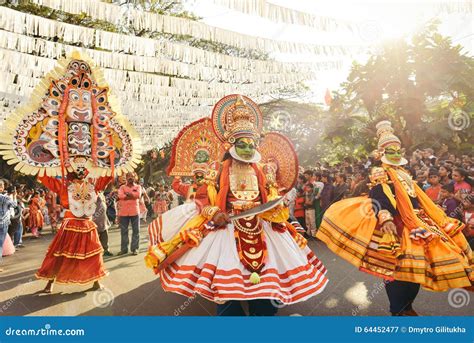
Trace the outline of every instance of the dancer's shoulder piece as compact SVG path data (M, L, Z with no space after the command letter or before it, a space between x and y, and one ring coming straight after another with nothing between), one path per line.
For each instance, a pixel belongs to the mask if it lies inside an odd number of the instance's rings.
M276 183L280 193L285 193L291 190L296 183L298 175L299 166L298 159L293 143L285 136L276 132L268 132L264 137L259 147L259 151L262 157L261 162L263 165L263 169L268 183Z
M216 162L221 161L224 155L225 149L214 132L212 126L212 122L210 118L203 118L193 122L181 130L173 142L171 157L170 163L167 170L168 175L175 176L185 176L192 177L197 171L207 175L209 169L218 170L218 166L216 166Z

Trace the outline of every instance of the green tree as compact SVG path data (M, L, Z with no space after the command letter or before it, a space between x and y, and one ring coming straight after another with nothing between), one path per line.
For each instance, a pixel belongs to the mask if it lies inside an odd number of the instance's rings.
M474 112L474 90L472 86L474 82L474 59L462 52L461 45L454 45L449 37L442 36L438 31L439 22L432 21L409 39L401 39L384 46L380 52L370 57L365 64L354 63L346 82L342 84L341 90L334 93L329 112L324 124L325 128L324 136L327 143L334 146L333 152L338 153L331 158L339 159L341 154L347 151L356 156L366 154L375 148L375 124L382 119L389 119L406 149L430 146L437 148L443 143L447 143L451 150L464 151L472 151L474 135L471 124Z

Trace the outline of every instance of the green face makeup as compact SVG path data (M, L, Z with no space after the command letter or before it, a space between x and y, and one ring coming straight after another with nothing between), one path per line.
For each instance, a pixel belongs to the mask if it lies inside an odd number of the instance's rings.
M236 141L235 145L235 149L238 156L245 160L250 160L254 157L256 149L255 143L253 139L249 138L241 138Z
M396 164L397 164L401 161L402 155L402 151L400 147L396 146L390 146L385 149L385 156L389 162Z
M209 161L209 155L206 151L202 150L198 150L196 154L194 160L195 162L200 163L204 163Z

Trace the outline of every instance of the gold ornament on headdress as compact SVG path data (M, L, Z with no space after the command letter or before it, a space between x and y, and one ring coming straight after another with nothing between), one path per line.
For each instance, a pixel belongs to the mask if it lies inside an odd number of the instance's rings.
M396 145L401 146L401 142L399 138L393 134L394 130L391 125L391 121L381 121L376 125L377 133L376 132L378 139L379 137L378 145L378 149L382 151L388 146L392 145Z
M239 138L251 138L257 141L261 135L263 118L259 108L251 99L242 95L234 94L225 97L218 102L213 109L212 118L213 127L216 134L222 142L226 142L232 144Z

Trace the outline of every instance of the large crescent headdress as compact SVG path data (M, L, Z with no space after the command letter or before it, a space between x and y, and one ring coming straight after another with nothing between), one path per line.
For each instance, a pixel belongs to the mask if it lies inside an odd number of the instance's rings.
M223 146L215 134L212 127L212 123L210 118L203 118L194 122L183 128L173 142L170 164L167 170L168 175L179 176L193 176L195 172L201 172L205 173L211 163L221 161L225 152ZM196 156L200 151L208 156L206 161L196 161Z
M17 164L14 169L25 174L54 176L63 175L73 170L75 158L86 158L88 172L95 176L116 174L132 171L140 160L141 148L139 136L119 110L117 101L112 97L101 72L90 58L78 52L74 52L69 58L58 61L58 65L36 86L27 105L20 108L6 120L0 134L0 153L9 165Z

